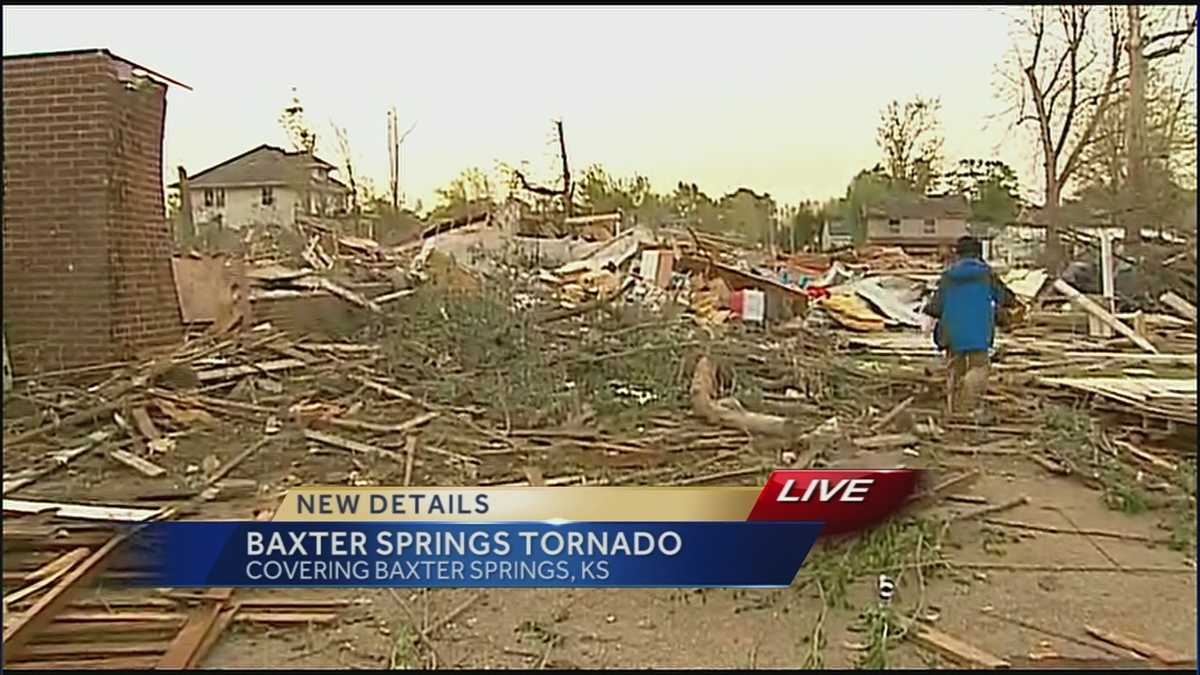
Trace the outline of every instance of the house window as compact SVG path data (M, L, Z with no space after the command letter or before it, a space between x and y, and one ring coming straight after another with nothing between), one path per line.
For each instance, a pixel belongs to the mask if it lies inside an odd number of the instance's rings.
M225 207L225 189L204 189L204 205L209 208L216 207Z
M900 220L895 218L888 219L888 229L889 233L896 234L900 233L901 229L901 224Z
M261 204L264 206L269 206L274 204L275 200L274 198L273 187L263 187L261 190Z
M923 234L936 234L936 220L933 218L925 218L923 225Z

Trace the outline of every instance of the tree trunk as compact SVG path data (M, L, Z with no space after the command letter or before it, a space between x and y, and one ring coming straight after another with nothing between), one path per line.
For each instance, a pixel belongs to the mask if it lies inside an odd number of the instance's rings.
M1128 245L1135 244L1139 239L1145 211L1145 91L1147 70L1142 51L1141 20L1140 5L1128 5L1128 16L1130 31L1128 47L1130 59L1129 93L1130 97L1126 127L1127 151L1127 187L1128 203L1125 212L1125 240Z
M570 218L573 214L573 193L563 130L563 125L561 120L555 122L559 142L562 165L563 196L565 215Z
M1061 238L1061 188L1052 168L1047 171L1044 209L1047 220L1046 233L1046 265L1053 274L1057 274L1062 271L1064 259Z

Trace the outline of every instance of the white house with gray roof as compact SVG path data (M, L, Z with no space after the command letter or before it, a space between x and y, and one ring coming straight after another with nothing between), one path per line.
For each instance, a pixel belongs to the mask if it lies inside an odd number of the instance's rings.
M294 225L298 215L322 216L344 213L349 207L350 189L331 175L336 170L334 166L312 154L288 151L264 144L189 177L188 182L194 222L198 224L215 223L235 230L256 225ZM180 185L176 183L169 186L176 190Z

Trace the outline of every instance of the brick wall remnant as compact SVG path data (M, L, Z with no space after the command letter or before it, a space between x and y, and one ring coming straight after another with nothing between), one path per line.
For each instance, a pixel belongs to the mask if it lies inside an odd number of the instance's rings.
M145 350L170 345L182 338L182 325L171 270L171 237L165 214L162 180L162 148L166 85L144 76L131 64L102 50L7 57L3 59L4 191L3 200L3 315L14 367L18 374L100 363L132 357Z

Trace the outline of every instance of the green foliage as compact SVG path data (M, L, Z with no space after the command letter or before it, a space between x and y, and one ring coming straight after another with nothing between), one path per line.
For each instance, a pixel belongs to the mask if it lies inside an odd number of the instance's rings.
M1001 227L1013 221L1018 214L1018 184L1015 172L1009 165L997 160L965 159L959 161L954 171L947 176L947 184L954 192L965 195L971 204L972 222L985 225L992 228Z
M801 250L816 243L822 227L826 219L825 207L814 202L804 202L792 212L787 225L791 229L789 247L793 241L797 250Z
M773 227L776 204L769 194L759 195L752 190L743 187L721 198L718 205L722 212L722 221L727 229L740 233L752 240L767 243L769 239L770 228Z
M702 231L717 232L722 229L721 211L717 204L693 183L689 184L680 181L668 201L676 216L689 222Z
M435 191L437 202L429 217L434 221L461 217L470 213L478 213L495 206L497 202L496 187L493 182L484 171L476 167L472 167L461 172L448 186Z
M873 169L860 171L852 180L848 187L843 205L842 218L851 226L856 246L862 245L866 239L866 229L865 208L870 204L876 203L891 196L910 192L906 187L896 184L881 165L877 164Z

